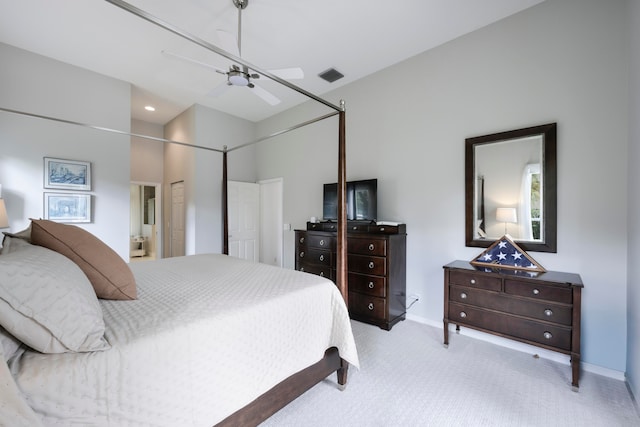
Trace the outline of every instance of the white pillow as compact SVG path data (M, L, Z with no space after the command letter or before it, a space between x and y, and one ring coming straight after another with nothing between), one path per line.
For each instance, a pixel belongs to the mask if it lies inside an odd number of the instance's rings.
M22 245L14 251L0 256L0 324L12 335L30 347L44 353L82 352L108 349L109 345L104 338L105 327L101 308L92 286L86 276L75 263L57 252L35 245Z
M7 361L13 357L18 351L20 347L21 343L14 337L10 334L0 325L0 350L4 355L4 360Z

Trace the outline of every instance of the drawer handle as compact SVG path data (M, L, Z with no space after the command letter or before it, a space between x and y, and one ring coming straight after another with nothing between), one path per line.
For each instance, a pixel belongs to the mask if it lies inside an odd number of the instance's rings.
M353 226L352 229L352 230L356 230L359 228L357 226Z
M462 311L461 313L460 311L460 317L462 318L466 318L467 316L466 312Z
M320 275L322 277L324 277L324 272L320 272L319 276Z
M371 310L375 309L374 308L374 304L373 303L369 303L368 305L368 309Z
M553 315L553 311L550 309L545 309L544 312L545 315L549 317Z
M369 243L368 249L371 251L373 251L375 247L372 243L370 245Z
M322 253L319 258L320 261L324 261L324 256Z
M540 293L539 289L535 288L534 288L532 292L534 295L538 295Z
M467 298L467 294L464 292L463 291L460 295L461 299L465 299Z
M301 267L299 271L304 272L305 271L304 267Z
M382 227L379 229L381 232L385 231L385 229L386 228Z
M368 287L371 289L373 289L375 285L374 284L372 281L370 283L369 281Z
M548 340L550 340L553 336L550 332L546 331L543 334L544 338Z
M319 244L320 246L324 246L325 242L323 238L322 240L320 240Z
M301 244L304 243L305 239L306 238L302 237L299 239L299 241Z
M476 280L475 279L471 279L470 282L472 284L476 284Z
M369 261L368 267L371 269L373 269L375 266L374 262L372 260L370 263Z
M302 258L305 256L305 252L303 250L301 253L300 251L299 257Z

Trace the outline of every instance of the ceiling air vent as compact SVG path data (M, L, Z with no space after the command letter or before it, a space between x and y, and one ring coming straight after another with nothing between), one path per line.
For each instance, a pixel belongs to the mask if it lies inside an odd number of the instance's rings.
M318 75L321 78L325 80L330 83L340 79L341 78L345 76L334 68L327 69L329 70L324 71Z

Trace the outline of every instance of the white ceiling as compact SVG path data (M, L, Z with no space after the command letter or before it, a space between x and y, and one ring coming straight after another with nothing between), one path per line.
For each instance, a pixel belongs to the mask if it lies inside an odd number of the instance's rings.
M0 0L0 41L21 48L132 83L132 117L162 125L196 102L256 122L305 101L306 97L269 79L261 78L255 83L283 100L274 108L254 95L249 88L232 87L219 97L207 96L208 92L225 81L226 77L209 69L163 55L163 49L226 69L232 61L164 30L104 0ZM544 0L249 0L248 6L242 13L242 58L263 70L300 66L305 72L304 79L291 82L316 95L322 94L539 3ZM221 29L237 35L238 11L231 0L129 0L130 4L216 46L220 44L216 30ZM346 76L333 83L328 83L316 76L332 66ZM156 106L156 113L146 112L142 107L148 104Z

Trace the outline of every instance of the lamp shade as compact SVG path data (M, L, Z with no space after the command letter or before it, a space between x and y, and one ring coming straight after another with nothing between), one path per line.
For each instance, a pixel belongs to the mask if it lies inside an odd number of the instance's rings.
M4 200L0 198L0 228L8 228L9 226L8 218Z
M517 214L515 208L497 208L496 213L496 222L513 223L517 223Z

